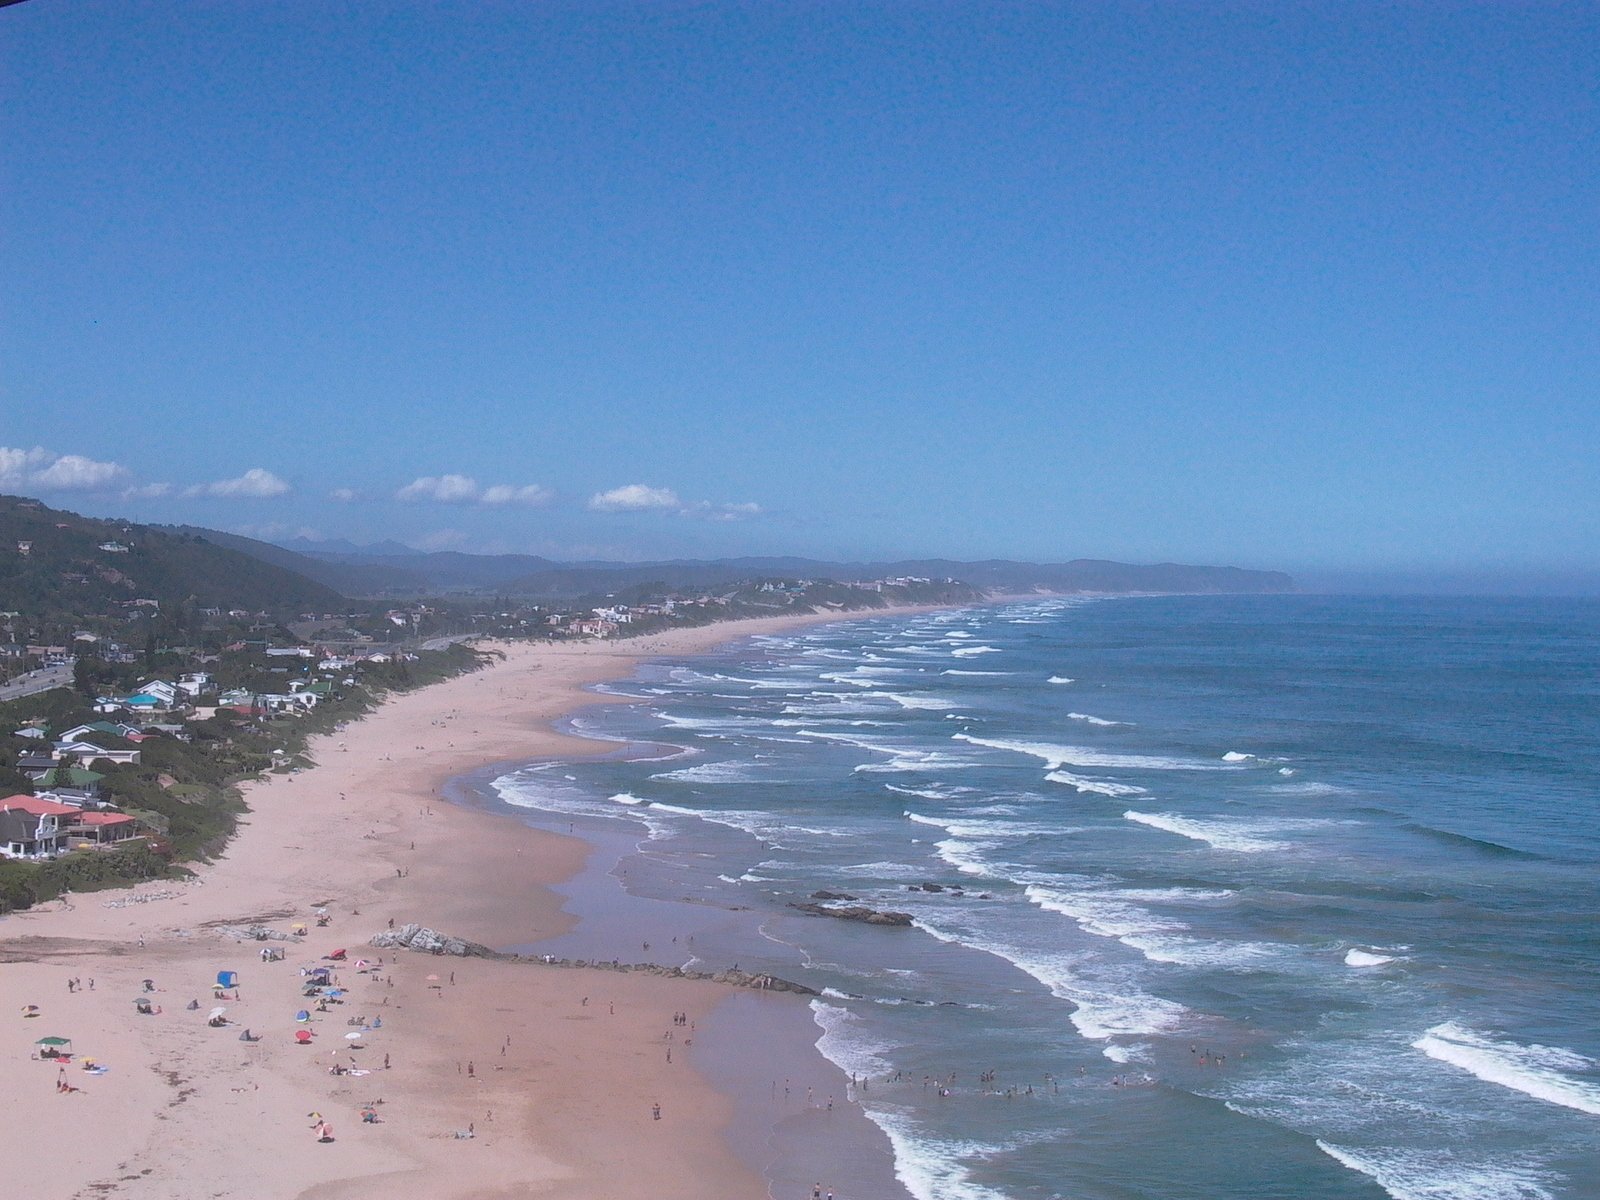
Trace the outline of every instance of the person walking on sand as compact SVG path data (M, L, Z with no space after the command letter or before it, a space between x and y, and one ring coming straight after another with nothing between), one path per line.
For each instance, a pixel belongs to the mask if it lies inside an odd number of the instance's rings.
M652 1119L657 1121L661 1120L661 1106L658 1102L652 1104Z

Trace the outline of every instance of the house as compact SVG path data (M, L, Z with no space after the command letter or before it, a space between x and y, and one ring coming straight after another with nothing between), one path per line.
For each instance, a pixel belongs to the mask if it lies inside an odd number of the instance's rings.
M62 836L66 841L68 849L102 848L125 842L138 836L138 821L132 816L121 812L96 811L78 813L69 820Z
M130 548L122 543L115 541L108 541L99 544L98 548L102 551L110 553L128 553Z
M57 741L73 741L85 738L91 739L99 733L114 737L137 740L143 736L139 728L135 726L107 721L98 721L79 725L63 732L58 737Z
M37 774L55 769L59 764L54 754L43 751L26 751L19 754L15 764L18 771L37 779Z
M170 708L176 706L181 700L184 694L176 684L157 679L141 684L137 692L126 700L128 707L153 707Z
M61 818L77 814L71 807L38 797L16 795L0 800L0 856L12 858L33 859L52 857L60 852Z
M293 712L300 713L309 711L315 707L321 697L313 693L301 691L285 693L261 693L255 699L270 712Z
M91 766L102 760L115 764L125 764L136 765L140 762L141 752L133 747L110 748L91 741L81 740L60 741L55 744L55 751L58 759L71 755L78 763Z
M105 778L103 774L80 767L67 767L55 766L48 770L30 776L39 789L57 791L69 790L92 797L98 796L100 785Z
M211 689L213 682L212 676L204 672L195 672L183 675L177 681L177 689L188 697L193 698Z

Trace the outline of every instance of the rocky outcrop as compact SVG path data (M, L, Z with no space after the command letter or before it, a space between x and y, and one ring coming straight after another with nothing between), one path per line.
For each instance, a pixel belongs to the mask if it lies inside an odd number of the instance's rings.
M506 957L485 946L456 937L443 934L415 923L409 923L399 928L386 930L372 937L368 943L377 948L403 948L436 955L495 958Z
M382 931L368 940L371 947L387 949L404 949L436 955L475 957L547 967L638 973L661 977L708 981L735 987L812 996L820 994L815 989L771 975L744 971L737 968L712 972L650 963L630 964L615 960L560 959L550 956L508 954L413 923L395 929Z
M808 914L883 926L911 926L914 920L909 913L881 911L858 905L844 906L833 906L811 903L790 902L789 907Z
M810 899L821 901L857 901L858 897L847 893L820 890L812 892Z

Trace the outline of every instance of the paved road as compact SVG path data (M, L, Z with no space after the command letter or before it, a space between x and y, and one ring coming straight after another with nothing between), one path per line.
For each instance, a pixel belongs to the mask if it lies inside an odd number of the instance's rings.
M74 664L70 662L58 667L44 668L18 678L0 686L0 702L16 699L61 687L72 687Z

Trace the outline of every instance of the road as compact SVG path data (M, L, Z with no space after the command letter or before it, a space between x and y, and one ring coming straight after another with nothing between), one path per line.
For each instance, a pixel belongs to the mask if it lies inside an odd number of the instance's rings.
M75 659L57 667L42 668L0 686L0 702L13 700L57 688L73 686Z

